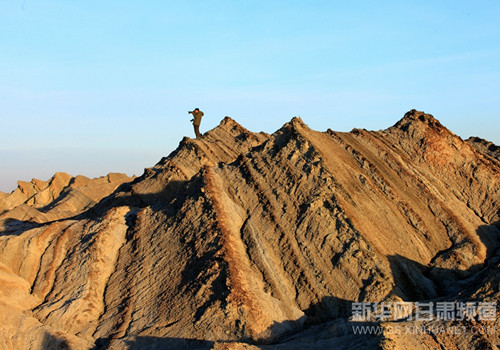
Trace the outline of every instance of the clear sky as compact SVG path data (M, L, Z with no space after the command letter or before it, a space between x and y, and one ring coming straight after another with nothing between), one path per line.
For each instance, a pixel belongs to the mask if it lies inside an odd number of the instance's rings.
M1 0L0 5L0 191L12 191L17 180L46 179L58 171L97 177L112 171L138 175L175 149L182 136L194 136L187 111L199 106L205 113L200 131L214 128L227 114L251 131L273 132L297 114L313 129L347 131L355 127L377 130L392 126L410 109L415 108L432 114L451 130L463 138L479 136L500 145L500 1L293 1L238 1L133 1Z

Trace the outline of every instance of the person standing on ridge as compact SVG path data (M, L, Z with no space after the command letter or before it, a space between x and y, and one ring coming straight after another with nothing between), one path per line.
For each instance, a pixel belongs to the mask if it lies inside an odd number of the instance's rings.
M204 114L203 112L198 109L200 108L196 108L192 111L189 111L188 113L193 115L194 118L190 120L193 122L194 131L197 139L201 137L202 136L199 130L200 124L201 124L201 120Z

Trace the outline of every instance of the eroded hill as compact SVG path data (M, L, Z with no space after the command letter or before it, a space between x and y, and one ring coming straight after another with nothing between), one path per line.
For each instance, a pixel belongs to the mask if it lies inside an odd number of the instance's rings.
M374 323L382 328L377 334L353 334L352 302L492 302L499 299L500 161L476 142L462 140L439 123L433 116L413 110L392 127L379 131L354 130L350 133L313 131L297 117L272 134L252 133L228 117L198 141L184 137L177 150L136 179L125 179L102 197L91 183L78 187L59 174L51 180L65 191L46 191L46 184L20 184L20 193L0 196L2 234L0 240L1 337L9 348L64 346L72 348L122 349L127 348L260 348L264 349L343 348L448 348L451 343L458 348L493 347L499 342L498 319L486 322L467 320L496 330L492 333L438 334L399 334L389 331L396 326L420 324L410 319ZM451 321L431 320L428 325L449 325Z

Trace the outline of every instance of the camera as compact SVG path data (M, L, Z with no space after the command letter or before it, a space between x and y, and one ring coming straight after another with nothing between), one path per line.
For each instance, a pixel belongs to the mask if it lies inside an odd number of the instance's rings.
M194 112L192 111L188 111L188 114L192 114Z

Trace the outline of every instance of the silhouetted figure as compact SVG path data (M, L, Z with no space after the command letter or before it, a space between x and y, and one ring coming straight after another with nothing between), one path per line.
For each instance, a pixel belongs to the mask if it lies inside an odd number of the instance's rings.
M201 124L201 120L204 114L203 112L198 109L200 108L196 108L192 111L189 111L188 113L193 115L194 118L190 120L193 122L194 131L196 136L196 138L200 138L202 136L199 130L200 124Z

